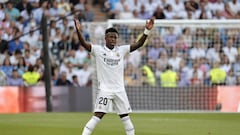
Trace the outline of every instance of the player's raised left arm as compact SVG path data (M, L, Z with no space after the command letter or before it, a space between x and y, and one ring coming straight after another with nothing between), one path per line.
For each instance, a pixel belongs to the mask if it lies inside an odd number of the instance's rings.
M141 45L142 47L144 43L147 38L147 37L150 33L150 32L154 25L154 21L155 19L153 16L149 21L147 20L145 25L145 29L143 34L138 41L130 45L130 52L131 52L141 47Z

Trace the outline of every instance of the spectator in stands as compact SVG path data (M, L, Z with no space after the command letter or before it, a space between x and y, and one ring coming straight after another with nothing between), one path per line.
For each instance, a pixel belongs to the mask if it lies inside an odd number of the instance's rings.
M4 5L3 3L0 3L0 21L3 21L4 17L5 18ZM1 24L1 23L0 22L0 24Z
M71 11L71 7L70 3L66 0L60 0L60 2L58 4L58 8L62 9L60 10L63 11L63 14L69 14Z
M129 8L129 10L133 12L134 11L139 12L140 10L141 3L140 0L127 0L126 2Z
M71 47L72 49L73 47L69 41L67 35L64 33L62 33L61 36L60 42L59 40L56 44L53 45L55 46L53 51L57 53L55 53L56 55L57 57L58 55L58 59L59 57L61 61L65 56L66 56L68 51L70 51Z
M55 35L52 36L50 40L51 40L53 44L57 44L61 41L62 37L62 35L60 27L56 27L55 30Z
M75 72L79 70L74 70L73 67L73 66L69 61L67 64L67 69L65 70L67 77L67 81L68 79L71 83L73 81L72 78L72 76L76 74L77 73Z
M10 42L9 42L8 46L8 50L10 54L13 54L16 50L20 50L21 52L23 49L23 42L19 40L21 39L19 39L21 35L21 32L18 30L14 36L14 40Z
M173 11L172 5L168 4L165 8L164 10L164 14L167 20L168 19L178 19L178 18L177 14Z
M171 3L173 10L178 17L180 13L181 14L185 9L184 2L183 4L182 0L171 0L174 2L171 2Z
M102 11L105 12L106 12L108 20L109 19L114 19L114 17L115 17L113 12L111 11L114 9L113 6L115 4L111 4L109 0L105 0L103 4L103 6Z
M78 0L78 2L74 4L74 10L77 11L83 11L84 9L84 3L87 1L83 0Z
M221 12L220 16L221 14L223 18L230 19L234 19L235 15L235 14L230 7L228 3L225 3L224 5L224 9L217 12Z
M238 54L237 58L235 63L233 63L233 67L234 75L239 76L240 76L240 54Z
M72 85L75 87L80 87L79 81L77 75L73 75L72 78L73 82L72 80Z
M173 48L171 55L171 57L169 57L168 62L169 65L171 65L172 70L177 71L179 70L180 63L182 59L181 56L178 55L176 50L174 49Z
M223 20L227 19L224 15L223 11L217 10L214 17L212 18L218 20Z
M20 17L21 15L24 19L26 24L27 23L28 23L30 19L31 17L32 19L33 14L33 10L34 6L33 8L32 4L28 3L24 9L20 12Z
M58 72L61 73L62 73L62 72L67 70L67 68L69 61L66 57L61 64L60 62L59 70L57 67ZM54 74L54 75L58 77L58 74Z
M21 57L18 61L17 66L15 66L18 70L18 74L21 78L23 74L25 74L23 73L27 71L27 66L25 60L25 59L22 55Z
M204 72L201 70L200 65L201 64L199 60L197 59L195 60L194 60L192 68L188 71L188 73L189 79L193 78L195 72L197 75L196 74L197 78L200 78L198 79L203 81L204 79Z
M15 20L19 17L20 13L18 9L14 7L13 2L9 1L6 3L7 8L5 9L5 13L9 15L10 17L10 21L17 21Z
M70 22L67 17L65 17L62 19L62 23L61 21L58 26L61 30L61 33L65 34L67 36L71 36L69 35L73 33L70 33L70 26L71 26Z
M190 11L194 13L195 11L199 9L199 6L196 0L189 0L184 2L185 8L185 10Z
M235 62L236 61L236 57L238 54L237 48L233 46L233 40L230 36L227 41L227 46L223 47L223 51L226 56L227 56L231 63Z
M160 37L156 36L157 37L153 37L148 46L148 53L147 51L148 55L148 58L153 59L155 61L157 60L159 56L161 51L165 51L163 44L161 40L162 40Z
M237 85L237 78L234 74L234 73L233 69L230 69L227 75L226 80L226 85L230 86Z
M183 39L186 44L188 49L192 47L192 36L191 31L189 27L187 27L182 30L182 35Z
M140 8L140 11L138 13L138 18L141 19L149 19L151 16L149 12L147 10L146 12L145 6L143 3Z
M69 2L71 5L75 5L78 4L79 0L69 0Z
M16 19L18 20L15 22L15 27L16 27L21 31L23 31L25 26L25 21L24 17L20 16Z
M228 1L228 4L230 8L234 13L235 15L240 9L240 3L236 0L230 0L232 1Z
M196 71L194 71L191 79L190 80L190 85L193 86L203 86L204 82L203 78L201 78L198 76L198 72Z
M201 69L200 65L199 60L195 60L192 70L191 68L189 73L190 81L190 85L196 86L200 86L204 84L204 78L205 80L204 75L204 73Z
M155 86L156 84L156 80L155 76L153 68L154 70L155 68L154 69L155 65L155 64L153 60L152 59L148 59L147 64L145 64L142 68L142 85L151 86Z
M22 52L21 51L17 49L12 56L10 56L9 60L10 58L10 63L14 66L16 66L19 60L22 56Z
M60 76L57 80L56 82L56 86L70 86L73 84L68 80L67 79L67 74L64 70L63 72L61 72Z
M176 43L178 36L178 35L174 33L174 28L173 27L169 27L167 30L167 33L164 35L163 40L164 38L164 43L167 45L165 46L168 51L173 48L173 47Z
M160 0L157 2L159 6L160 5L163 9L164 8L169 4L169 0ZM139 0L142 1L143 3L143 0Z
M182 35L179 35L177 39L176 43L173 47L173 50L174 48L177 52L179 56L180 55L184 52L187 51L188 47L185 41L184 40Z
M24 58L25 58L26 65L35 65L36 63L37 58L35 56L31 54L30 50L26 49L28 50L25 50Z
M59 66L55 65L52 65L51 69L52 73L51 71L52 82L51 82L53 86L55 86L58 79L59 75L61 72L58 71L60 71Z
M124 75L125 85L128 86L139 86L141 85L139 79L140 81L141 76L140 75L140 70L139 72L138 68L136 68L130 63L128 63L126 68L125 69Z
M226 72L227 74L230 70L231 68L232 70L232 65L229 60L227 56L224 54L223 54L221 58L220 67L220 68Z
M216 0L216 2L211 5L211 10L214 15L216 15L216 12L219 11L223 11L224 9L224 2L221 0Z
M0 53L0 68L2 66L5 59L7 56L9 59L9 55L7 51L3 52L5 53Z
M3 73L5 72L0 69L0 86L5 86L6 85L6 81L7 77L5 73Z
M42 75L44 71L44 67L43 60L42 58L38 58L37 57L35 66L37 70L37 72L38 72Z
M22 78L21 77L20 75L19 77L18 70L17 69L13 69L12 74L12 76L7 78L7 85L10 86L24 86L24 82Z
M3 52L7 51L8 47L8 44L6 40L2 39L3 33L3 31L0 31L0 53L5 53Z
M204 74L208 72L209 72L210 68L211 68L209 62L209 60L205 57L203 57L198 60L200 61L199 64L200 64L199 67L199 68L203 73Z
M38 85L39 81L40 81L40 77L41 77L39 73L33 70L36 70L33 68L36 68L32 65L30 65L29 64L28 69L22 76L22 77L24 81L24 85L27 86L34 86Z
M194 60L195 59L202 58L200 57L205 57L206 53L206 52L202 44L200 44L202 43L197 41L193 44L193 48L190 49L190 58Z
M84 63L88 58L86 57L88 57L88 53L84 47L83 46L79 46L79 48L80 49L76 50L76 56L75 56L78 61L79 67L80 69L82 67Z
M151 16L152 16L157 7L157 3L155 2L153 1L155 0L146 0L145 6L146 10L150 15Z
M81 86L91 86L91 82L92 84L91 79L92 71L89 67L88 63L84 63L83 66L83 68L79 70L76 74L78 76L79 80L80 87Z
M52 4L49 10L48 11L50 19L55 19L55 20L60 18L61 17L65 16L64 15L64 11L61 7L60 9L57 1L52 1L51 4Z
M93 22L94 20L95 15L90 4L86 2L84 5L83 15L85 19L84 21L87 22Z
M209 74L210 80L211 85L225 85L226 77L227 75L225 71L220 68L219 62L215 62L213 65L212 69L211 69Z
M142 56L140 51L139 50L135 50L135 51L129 54L126 59L127 59L127 63L131 64L134 68L139 68L141 64L141 60Z
M159 57L156 61L156 66L159 71L164 71L166 68L168 64L168 56L166 51L161 51L159 55Z
M5 29L5 33L3 33L2 38L6 40L8 40L12 39L12 35L13 37L11 30L12 30L10 26L11 23L9 14L5 14L5 18L1 21L0 20L1 26L1 27L4 31Z
M68 61L72 64L74 69L82 68L80 67L82 66L80 62L80 61L76 55L76 51L74 50L70 50L69 53Z
M48 7L47 9L48 1L47 0L43 0L39 2L40 7L36 8L37 9L33 10L33 18L36 20L37 24L40 24L42 17L43 12L47 17L49 16L48 13Z
M120 18L119 17L120 13L123 12L124 12L124 7L127 6L126 8L128 9L129 8L125 0L119 0L119 1L115 3L114 7L114 11L113 9L112 12L114 15L114 19Z
M32 47L37 47L38 45L39 39L39 35L36 31L35 33L34 31L36 24L31 24L29 31L30 31L29 34L25 35L23 39L23 42L28 42L29 46L30 44L30 49L34 48Z
M123 11L119 13L119 15L118 19L137 19L134 15L133 13L134 12L128 9L130 7L128 5L124 5L123 9L124 7L124 10Z
M22 12L25 8L26 9L28 5L29 5L31 4L27 1L29 0L23 0L19 1L16 5L16 8L20 11L18 12Z
M177 87L178 81L178 77L177 72L174 71L171 65L168 65L165 71L160 75L161 87Z
M154 10L153 16L157 19L165 19L166 18L162 8L160 7L162 6L157 6L155 12Z
M216 61L220 62L220 57L221 45L218 43L214 44L213 43L213 47L210 47L207 51L206 55L206 59L207 57L210 62L211 63L216 62Z
M3 64L0 68L0 70L2 70L7 76L11 76L12 75L12 71L14 66L10 63L10 61L9 57L5 57Z
M201 12L198 19L206 19L204 20L208 19L207 14L206 12Z
M182 87L183 85L183 87L191 85L190 84L189 78L190 80L189 75L189 71L192 69L188 67L187 64L186 60L184 59L182 59L180 63L180 66L178 72L178 79L179 77L178 82L178 86Z

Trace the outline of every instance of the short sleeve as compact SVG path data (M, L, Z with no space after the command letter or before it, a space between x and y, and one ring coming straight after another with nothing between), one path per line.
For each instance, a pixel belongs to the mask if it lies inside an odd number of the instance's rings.
M121 48L121 50L124 55L126 55L130 53L130 45L123 45L119 47Z
M99 49L100 45L93 45L92 43L91 47L91 51L90 54L94 56L96 55L96 53Z

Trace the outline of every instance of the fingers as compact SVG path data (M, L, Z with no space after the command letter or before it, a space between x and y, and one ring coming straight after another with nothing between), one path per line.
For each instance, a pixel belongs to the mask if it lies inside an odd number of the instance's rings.
M155 17L152 17L150 20L153 25L154 23Z
M149 20L146 20L146 24L154 24L155 17L153 17Z

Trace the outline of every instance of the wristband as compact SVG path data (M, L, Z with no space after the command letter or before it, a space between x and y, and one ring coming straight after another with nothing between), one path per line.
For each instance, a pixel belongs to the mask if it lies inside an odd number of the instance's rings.
M146 28L145 27L144 33L145 35L149 35L151 31Z

